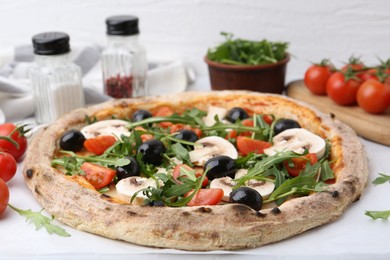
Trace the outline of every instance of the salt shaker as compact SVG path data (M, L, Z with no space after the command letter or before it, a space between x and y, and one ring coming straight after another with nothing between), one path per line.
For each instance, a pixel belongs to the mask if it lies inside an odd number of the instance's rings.
M102 68L104 84L104 90L106 94L115 98L125 98L149 95L146 82L147 74L147 62L145 49L138 42L139 31L138 22L138 17L127 15L125 16L114 16L106 19L107 39L107 46L102 55Z
M69 59L70 48L69 41L69 37L66 33L58 32L46 32L33 36L32 40L35 57L35 62L30 71L30 79L32 84L35 102L35 120L40 124L51 122L60 116L71 110L84 106L84 97L81 79L81 69Z

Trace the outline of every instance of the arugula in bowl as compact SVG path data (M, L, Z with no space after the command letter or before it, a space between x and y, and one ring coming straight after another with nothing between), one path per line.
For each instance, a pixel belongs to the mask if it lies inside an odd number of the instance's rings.
M277 63L287 57L288 42L271 42L267 40L257 41L253 41L241 39L233 39L233 34L224 32L220 33L225 37L226 41L212 49L208 49L207 58L210 60L215 62L233 65L259 65Z

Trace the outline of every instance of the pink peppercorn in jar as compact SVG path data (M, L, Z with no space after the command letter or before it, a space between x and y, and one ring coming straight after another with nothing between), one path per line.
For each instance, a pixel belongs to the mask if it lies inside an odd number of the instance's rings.
M114 16L106 19L107 33L108 42L107 47L102 54L102 68L104 84L104 90L106 94L115 98L125 98L149 95L146 83L147 73L147 66L146 53L144 49L138 42L139 31L138 24L138 18L134 16Z

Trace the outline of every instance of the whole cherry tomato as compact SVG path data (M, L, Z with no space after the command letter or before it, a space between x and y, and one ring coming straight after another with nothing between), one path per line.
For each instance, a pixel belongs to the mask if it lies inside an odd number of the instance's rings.
M8 182L11 178L12 179L15 174L17 169L17 165L16 161L13 156L8 153L0 151L0 180L1 178L4 182Z
M1 179L0 180L0 215L4 212L8 204L9 200L9 190L5 182Z
M330 98L336 103L340 105L351 105L355 104L357 100L356 101L357 92L362 82L360 79L350 78L349 80L342 72L334 72L329 79L326 86L327 93Z
M326 93L326 84L329 78L332 74L332 70L331 66L327 60L323 60L320 64L314 64L308 68L305 74L304 78L304 82L306 86L313 94L320 95L325 95Z
M12 155L15 159L17 161L22 157L25 152L27 148L27 140L25 136L22 128L20 128L16 130L17 126L11 123L5 123L0 125L0 136L7 137L9 137L17 143L19 147L17 147L11 142L5 139L0 138L0 150L4 151Z
M356 72L357 71L363 71L366 67L362 61L361 61L359 57L355 57L353 56L349 58L348 63L344 65L341 69L342 72L347 72L347 70L351 70Z
M357 93L357 101L359 106L367 112L377 114L384 112L390 105L390 86L382 83L377 80L371 79L364 82L360 87Z

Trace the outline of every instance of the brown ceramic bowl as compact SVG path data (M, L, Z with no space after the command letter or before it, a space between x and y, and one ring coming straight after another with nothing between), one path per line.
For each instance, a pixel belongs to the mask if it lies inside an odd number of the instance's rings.
M291 56L286 55L286 58L276 63L261 65L231 65L214 62L209 60L205 56L205 61L208 65L211 87L214 90L248 90L260 92L281 94L284 89L286 69L287 64Z

